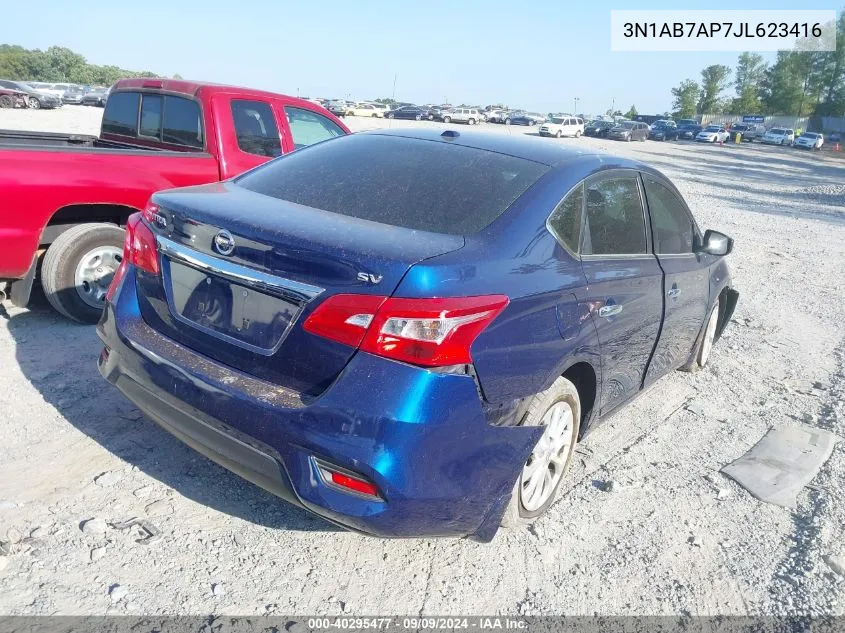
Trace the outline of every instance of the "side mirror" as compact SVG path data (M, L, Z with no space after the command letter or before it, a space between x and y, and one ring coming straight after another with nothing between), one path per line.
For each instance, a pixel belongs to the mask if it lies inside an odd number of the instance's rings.
M701 244L697 250L701 252L717 256L726 256L732 252L734 242L732 238L720 232L712 230L706 230Z

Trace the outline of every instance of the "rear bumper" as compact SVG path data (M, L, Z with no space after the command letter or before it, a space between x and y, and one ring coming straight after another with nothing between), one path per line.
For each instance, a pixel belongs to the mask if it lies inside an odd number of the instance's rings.
M293 392L235 370L200 355L156 332L142 321L138 307L134 275L130 270L113 304L108 304L97 330L106 347L99 360L100 373L151 418L182 441L233 472L283 498L348 529L382 537L469 536L485 541L493 537L519 471L540 434L536 427L495 427L486 422L474 380L470 376L440 374L358 352L325 393L307 402ZM326 485L315 466L315 458L361 474L378 486L383 500L365 499Z

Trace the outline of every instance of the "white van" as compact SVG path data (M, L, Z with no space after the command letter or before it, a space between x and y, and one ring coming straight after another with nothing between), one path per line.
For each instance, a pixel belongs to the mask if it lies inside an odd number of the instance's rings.
M541 126L539 132L540 136L554 136L559 138L563 136L580 137L584 132L585 125L582 118L571 116L555 116Z

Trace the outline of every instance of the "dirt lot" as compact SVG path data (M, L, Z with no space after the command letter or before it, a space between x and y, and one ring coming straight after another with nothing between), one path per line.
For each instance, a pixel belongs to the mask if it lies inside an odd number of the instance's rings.
M715 147L678 143L619 143L583 139L537 141L564 143L637 157L665 172L678 184L703 227L722 229L737 240L730 262L741 297L737 312L706 372L670 375L592 434L579 451L568 492L530 532L502 532L488 545L460 540L380 541L340 531L289 506L194 453L146 420L97 374L95 359L100 349L92 327L73 325L54 314L42 299L29 311L8 307L0 322L0 540L10 542L10 556L0 556L0 614L241 614L458 614L845 614L845 447L842 442L793 510L761 504L718 471L747 450L773 425L806 425L845 435L845 164L826 155L752 145ZM96 133L102 110L69 106L57 111L0 111L0 127ZM134 542L137 535L102 524L146 516L163 534L152 546ZM383 120L349 119L355 130L389 124ZM488 125L489 133L523 133L527 130Z

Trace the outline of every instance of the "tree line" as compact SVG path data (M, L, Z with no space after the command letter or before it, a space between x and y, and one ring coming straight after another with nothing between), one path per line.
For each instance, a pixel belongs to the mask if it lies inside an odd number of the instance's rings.
M812 116L845 116L845 10L837 20L836 51L813 51L806 42L800 47L804 50L779 51L774 64L768 65L760 54L745 52L739 55L735 69L720 64L708 66L702 70L700 82L688 78L671 90L673 98L673 115L677 118L692 118L696 115L711 114L785 115L797 117Z
M0 44L0 79L71 83L85 85L100 85L109 86L120 78L141 77L161 77L150 71L131 71L111 65L97 65L88 63L85 57L67 48L56 46L52 46L44 51L37 49L26 49L18 45ZM173 78L182 78L175 74Z

